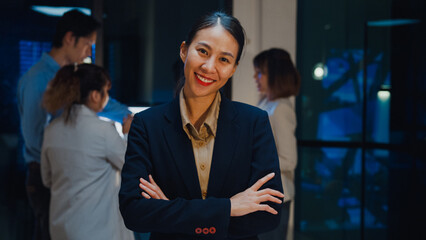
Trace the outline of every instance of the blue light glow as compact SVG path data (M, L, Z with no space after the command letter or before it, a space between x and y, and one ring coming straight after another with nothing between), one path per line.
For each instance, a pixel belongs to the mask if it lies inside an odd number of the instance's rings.
M19 43L19 56L20 76L21 76L34 64L40 59L43 53L43 52L47 52L50 51L51 47L51 42L42 42L34 41L20 40Z
M387 27L404 25L411 24L415 24L420 22L420 20L412 19L385 19L387 20L369 21L367 23L368 26L377 27Z

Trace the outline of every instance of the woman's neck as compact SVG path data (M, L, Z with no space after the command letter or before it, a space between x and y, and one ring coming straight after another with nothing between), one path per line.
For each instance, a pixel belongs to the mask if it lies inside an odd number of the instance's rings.
M91 101L87 101L84 105L91 110L96 113L98 113L102 111L100 110L99 109L99 105Z
M216 96L216 94L208 95L210 96L200 97L195 97L187 96L185 93L185 88L184 91L184 96L185 102L187 109L188 117L190 121L194 126L197 130L199 130L201 126L201 125L205 120L208 114L208 111Z

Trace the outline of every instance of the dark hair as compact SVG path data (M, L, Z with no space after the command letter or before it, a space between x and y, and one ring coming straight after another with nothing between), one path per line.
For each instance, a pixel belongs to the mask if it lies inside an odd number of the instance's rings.
M300 88L301 81L300 76L292 61L288 52L282 49L276 48L271 48L271 49L263 51L257 55L253 58L253 63L255 67L259 68L262 73L266 73L268 76L268 86L269 90L268 95L271 101L272 100L283 97L284 98L289 97L293 95L298 95Z
M92 64L83 64L77 65L71 64L63 67L59 70L53 80L48 85L43 97L43 105L46 110L51 113L55 113L59 110L64 110L65 118L66 123L70 119L72 106L75 104L86 104L91 91L99 91L103 97L104 92L102 91L105 86L111 85L111 80L106 70L99 66Z
M199 31L206 28L213 27L219 25L225 29L234 37L237 42L239 46L238 54L236 58L236 65L239 61L245 44L245 32L239 21L234 17L222 12L214 12L204 16L197 21L192 27L189 33L185 42L189 46L192 42L193 39L197 33Z
M52 46L58 48L62 47L62 41L64 37L67 32L71 31L76 38L76 43L80 37L86 37L96 31L100 27L100 23L92 17L85 14L77 10L70 10L63 15L60 19L56 27L56 31L54 36Z

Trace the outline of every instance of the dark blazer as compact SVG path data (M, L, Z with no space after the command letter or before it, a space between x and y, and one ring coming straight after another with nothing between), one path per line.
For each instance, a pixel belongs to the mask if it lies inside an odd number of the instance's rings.
M222 96L207 193L206 200L202 198L191 142L182 127L178 97L170 103L149 109L135 115L129 134L125 162L122 172L122 181L119 197L121 214L127 227L135 232L151 232L151 239L257 239L257 234L271 230L278 225L280 216L264 212L256 212L240 217L230 217L230 198L252 186L257 180L274 171L276 176L262 187L275 189L282 192L278 157L267 113L250 105L230 101ZM149 173L171 201L143 198L139 186L139 177L148 180ZM281 205L269 202L267 203L280 213Z

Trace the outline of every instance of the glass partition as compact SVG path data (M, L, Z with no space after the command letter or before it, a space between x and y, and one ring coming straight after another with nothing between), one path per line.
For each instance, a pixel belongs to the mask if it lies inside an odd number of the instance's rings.
M388 1L378 2L349 0L341 1L329 0L321 3L299 0L298 5L298 41L297 64L302 76L301 94L297 98L299 162L296 175L295 230L294 239L425 239L421 220L426 212L424 204L426 200L426 177L425 173L426 157L426 74L425 15L420 13L424 6L414 1Z

